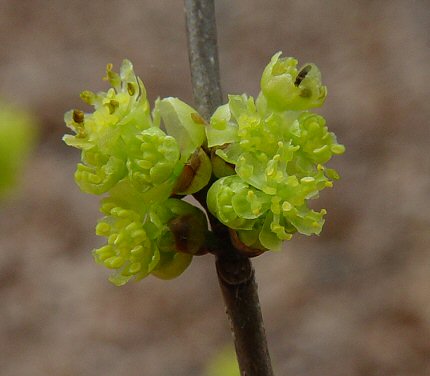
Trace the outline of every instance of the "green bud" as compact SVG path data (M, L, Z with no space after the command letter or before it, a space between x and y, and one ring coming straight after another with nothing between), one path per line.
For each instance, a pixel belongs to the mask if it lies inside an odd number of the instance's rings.
M188 160L192 153L204 143L205 139L205 126L197 112L191 107L177 98L171 97L156 101L155 110L163 122L166 130L168 134L175 138L181 151L181 158L184 163Z
M193 194L207 185L210 179L212 172L212 165L210 159L202 148L198 148L191 156L189 160L185 165L180 176L179 177L173 190L175 194L184 195Z
M262 95L270 108L277 111L294 110L292 111L303 110L319 107L323 104L327 94L327 88L321 84L321 74L317 67L313 64L306 64L300 69L297 68L298 61L293 58L280 58L282 53L278 52L272 58L270 63L266 66L261 79L261 85Z
M178 252L188 253L193 255L202 252L202 246L204 245L208 231L206 218L203 213L197 209L195 213L188 214L179 216L172 220L168 224L169 228L175 242L175 250Z
M156 269L151 272L151 274L158 278L166 280L172 279L177 277L184 272L184 271L190 264L192 260L192 255L187 254L183 253L172 252L170 253L162 253L161 260Z

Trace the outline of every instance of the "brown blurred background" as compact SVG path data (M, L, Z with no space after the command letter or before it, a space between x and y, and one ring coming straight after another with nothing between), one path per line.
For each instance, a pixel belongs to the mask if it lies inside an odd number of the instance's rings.
M320 204L328 209L326 225L321 237L296 237L286 244L284 252L260 256L255 262L268 338L277 375L305 376L430 376L430 195L429 66L430 4L425 1L358 1L314 0L216 1L222 85L225 93L258 93L260 73L274 52L281 50L303 62L312 61L319 66L330 93L322 112L348 151L330 164L341 172L342 180L321 195ZM0 96L33 112L40 122L40 141L27 166L20 190L14 198L0 205L0 375L203 376L206 363L231 339L211 256L195 258L190 268L178 279L168 282L151 278L118 289L107 282L107 271L93 262L90 250L102 242L93 233L98 214L98 198L80 193L73 181L73 172L80 153L62 144L61 137L66 130L62 120L64 111L81 106L79 94L83 89L106 90L106 83L101 80L106 63L112 62L117 68L123 58L130 58L146 85L151 101L158 96L177 96L192 103L182 1L0 0Z

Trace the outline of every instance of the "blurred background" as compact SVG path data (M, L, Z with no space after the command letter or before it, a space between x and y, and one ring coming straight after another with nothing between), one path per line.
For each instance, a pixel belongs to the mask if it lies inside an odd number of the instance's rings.
M236 1L216 0L222 88L225 93L257 95L262 70L276 50L298 58L301 63L313 61L320 67L330 95L320 112L348 150L344 156L334 158L330 165L340 171L343 179L321 195L320 206L328 209L324 232L318 237L297 236L286 244L284 252L265 254L254 260L267 333L276 375L315 376L421 376L430 375L430 195L429 66L430 4L425 1L307 0ZM80 193L72 178L80 152L64 145L60 139L66 131L62 113L72 108L85 108L78 97L82 89L105 90L104 69L110 61L117 69L123 58L129 58L145 83L151 102L158 96L175 96L192 103L182 1L44 0L22 1L0 0L0 98L32 113L39 126L39 137L14 195L0 204L0 375L200 376L231 338L211 256L195 258L191 266L181 277L167 283L152 277L118 289L107 281L108 271L94 263L90 251L103 242L93 233L98 214L98 198Z

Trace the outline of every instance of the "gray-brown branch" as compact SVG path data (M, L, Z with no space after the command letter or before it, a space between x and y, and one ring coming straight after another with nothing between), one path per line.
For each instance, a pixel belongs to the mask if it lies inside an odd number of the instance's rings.
M254 270L248 257L242 255L233 247L228 230L209 213L210 220L214 238L209 250L216 255L216 265L217 273L232 331L239 365L242 376L274 376L269 355L263 322L254 274ZM197 110L208 121L216 108L222 104L222 94L220 85L214 0L185 0L185 9L187 25L188 45L194 98ZM199 202L207 209L205 191L195 195Z
M222 104L222 93L220 85L216 27L214 5L214 1L205 1L185 0L189 58L195 103L198 111L207 121L216 108Z

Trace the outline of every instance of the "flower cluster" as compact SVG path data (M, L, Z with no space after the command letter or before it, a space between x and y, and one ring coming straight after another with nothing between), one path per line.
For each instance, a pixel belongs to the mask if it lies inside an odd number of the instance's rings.
M163 201L156 201L151 205L147 205L142 199L141 194L125 181L121 181L110 193L110 196L102 200L101 211L106 216L96 225L96 235L107 237L107 244L93 251L95 261L115 271L109 278L115 285L121 285L127 282L132 278L139 280L151 274L163 279L171 279L182 273L190 263L193 255L204 240L203 236L207 229L206 218L200 210L184 201L173 198L169 198ZM184 226L193 226L193 230L197 231L193 239L187 239L192 245L183 245L184 239L176 232L175 221L179 222ZM191 238L195 234L188 234Z
M315 211L309 208L308 200L316 198L321 190L332 185L332 181L338 178L337 172L323 166L335 154L343 154L344 146L337 143L335 135L327 130L324 118L307 110L322 105L328 90L321 83L319 70L312 64L305 65L301 70L297 69L297 60L290 58L283 59L278 52L264 70L261 81L261 92L256 101L245 95L231 95L227 104L218 108L212 117L207 132L208 145L213 151L212 156L214 172L219 179L210 188L208 194L208 208L223 224L236 231L241 241L250 247L262 250L279 249L283 240L289 240L296 231L306 235L319 234L323 226L325 210Z
M97 224L96 233L107 238L107 244L93 252L96 261L115 271L109 280L118 285L122 285L132 278L140 279L151 273L162 278L174 278L187 267L203 238L197 239L200 243L191 250L187 247L177 252L177 235L171 228L171 222L178 221L198 223L196 229L203 235L207 230L206 218L200 210L181 200L170 198L172 194L188 194L197 191L208 183L211 173L209 158L200 148L205 140L205 131L194 109L176 98L167 98L157 101L152 115L143 83L134 73L131 63L126 59L121 66L119 75L112 71L112 66L108 65L106 78L112 86L107 92L94 93L86 91L80 95L83 100L94 107L94 112L87 114L77 109L65 113L65 122L76 134L63 136L66 144L80 149L82 162L78 164L74 179L84 192L98 195L108 194L102 201L101 210L105 217ZM162 123L166 131L161 130Z
M205 215L201 210L180 199L181 195L193 194L206 187L212 181L207 193L207 209L221 222L230 228L233 240L238 248L262 251L277 249L296 232L307 235L320 234L324 221L325 210L315 211L309 207L309 200L317 198L321 190L332 185L339 177L336 171L324 166L334 155L342 154L345 149L328 130L324 118L308 110L323 105L328 90L322 85L319 69L312 63L298 69L295 58L282 58L279 53L274 55L262 74L261 91L257 99L245 95L230 95L228 103L217 108L208 125L194 109L176 98L158 99L151 113L143 82L134 74L132 64L125 59L118 74L108 65L106 78L112 86L107 92L94 93L86 91L81 94L82 99L95 109L91 114L75 109L65 114L65 122L76 134L63 136L66 144L80 149L82 162L77 165L75 180L84 192L105 196L100 209L105 216L96 227L96 234L106 237L107 244L92 252L96 261L114 271L110 278L115 285L122 285L131 279L138 280L150 274L166 279L175 277L184 271L194 255L199 254L204 246L208 229Z

